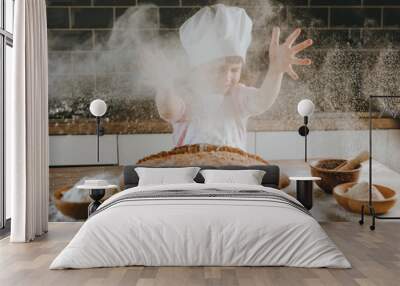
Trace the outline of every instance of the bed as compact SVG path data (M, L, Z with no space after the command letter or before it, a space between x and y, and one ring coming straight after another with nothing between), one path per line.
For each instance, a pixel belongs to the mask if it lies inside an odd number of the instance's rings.
M258 168L266 171L261 185L202 183L201 175L197 175L194 183L142 186L138 186L138 177L133 166L125 167L123 180L126 189L105 201L94 214L84 224L72 240L50 265L50 269L109 267L137 265L152 266L277 266L351 268L349 262L307 210L294 198L277 189L279 181L279 167L269 165L244 167L232 166L219 168L226 169ZM215 168L203 166L202 169Z

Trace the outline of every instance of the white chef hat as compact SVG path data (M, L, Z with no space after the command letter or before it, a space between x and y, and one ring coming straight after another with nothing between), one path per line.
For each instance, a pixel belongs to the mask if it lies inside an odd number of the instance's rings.
M251 42L252 21L249 17L244 9L237 7L226 6L222 4L218 4L213 6L205 7L200 10L183 24L180 28L180 40L189 57L190 62L193 67L221 58L231 56L240 56L245 62L247 50Z

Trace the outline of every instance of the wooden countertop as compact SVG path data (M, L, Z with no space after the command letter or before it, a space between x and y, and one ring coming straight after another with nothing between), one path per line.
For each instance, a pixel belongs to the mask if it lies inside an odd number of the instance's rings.
M313 130L367 130L369 126L369 121L366 113L322 113L313 115L309 122L309 127ZM106 118L101 122L105 129L105 134L148 134L171 133L172 129L170 125L164 121L160 119L136 120L132 119L120 120L113 120ZM96 128L95 118L81 118L77 119L49 119L49 135L90 135L95 134ZM257 117L250 119L248 125L248 131L252 132L275 131L296 131L303 123L303 119L300 116L296 117L290 117L277 119ZM373 118L373 129L400 129L400 120L389 118Z

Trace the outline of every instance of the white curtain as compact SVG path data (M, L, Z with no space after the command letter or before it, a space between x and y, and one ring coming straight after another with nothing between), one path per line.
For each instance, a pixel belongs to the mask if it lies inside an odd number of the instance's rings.
M10 242L28 242L48 231L48 198L49 194L48 171L48 74L47 41L46 5L45 0L16 0L15 4L14 33L14 48L13 93L6 100L6 187L11 188L11 233Z

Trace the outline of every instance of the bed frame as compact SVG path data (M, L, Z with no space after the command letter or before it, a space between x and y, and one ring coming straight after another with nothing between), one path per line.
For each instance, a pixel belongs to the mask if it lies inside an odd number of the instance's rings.
M270 187L278 189L279 185L280 171L278 166L274 165L265 165L243 166L231 165L229 166L221 166L217 167L213 166L198 166L202 169L209 169L232 170L242 170L253 169L262 170L266 172L262 180L262 186ZM124 167L124 169L121 180L121 187L124 189L135 187L138 186L139 178L135 170L136 167L152 167L147 166L135 165L129 165ZM200 173L193 179L198 183L204 183L204 179ZM163 166L158 168L176 167L177 166ZM184 167L183 165L179 167Z

